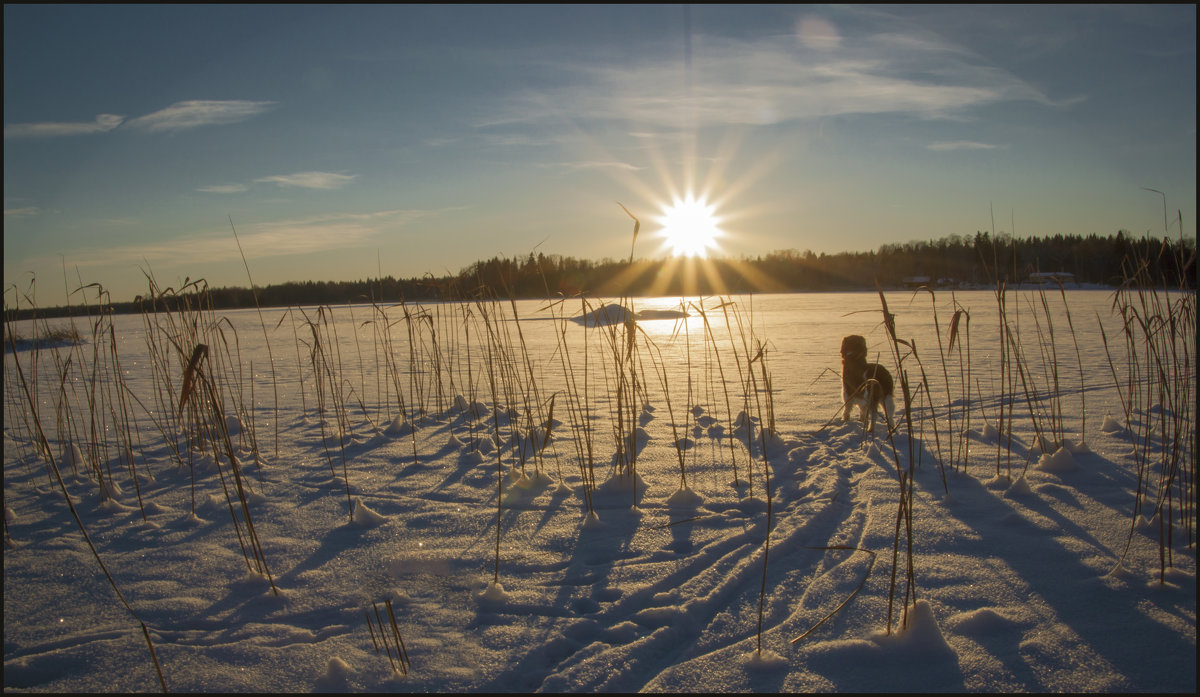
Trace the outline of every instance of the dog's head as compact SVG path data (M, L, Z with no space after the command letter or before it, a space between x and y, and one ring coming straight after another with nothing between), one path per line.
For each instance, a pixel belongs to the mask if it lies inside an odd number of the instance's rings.
M845 337L842 342L841 349L841 356L845 359L865 359L868 353L866 341L864 337L859 335L851 335Z

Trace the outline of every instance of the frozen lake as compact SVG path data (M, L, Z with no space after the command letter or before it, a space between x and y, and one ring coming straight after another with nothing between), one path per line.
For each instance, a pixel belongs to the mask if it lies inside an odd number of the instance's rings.
M1195 691L1194 324L1173 342L1162 332L1148 345L1113 321L1111 290L1007 294L1010 350L1002 367L997 303L992 292L927 293L887 293L902 353L897 367L877 296L872 293L636 300L636 345L623 325L583 326L581 301L373 306L119 316L92 327L76 322L86 344L5 353L5 691L557 691ZM839 346L845 334L863 334L873 356L914 386L913 418L893 434L841 421ZM1195 296L1169 296L1194 319ZM1146 380L1148 367L1162 367L1167 380ZM960 311L953 351L950 326Z

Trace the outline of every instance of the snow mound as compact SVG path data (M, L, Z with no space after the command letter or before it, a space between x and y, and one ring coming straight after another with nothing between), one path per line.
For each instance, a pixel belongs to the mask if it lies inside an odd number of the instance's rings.
M328 692L335 691L344 691L349 688L348 681L349 676L354 672L352 667L344 660L336 656L329 659L325 672L317 681L317 686L320 691Z
M596 530L604 527L602 522L594 511L590 511L585 517L582 525L583 529L590 530Z
M99 504L98 509L105 512L113 514L121 514L133 510L133 508L122 504L113 498L106 498Z
M63 466L76 467L81 467L85 465L85 461L81 449L73 441L69 441L64 446L60 459Z
M1124 427L1115 419L1110 414L1106 414L1100 429L1105 433L1114 434L1124 431Z
M704 501L704 497L689 488L681 487L667 499L667 505L674 507L695 507L701 505Z
M397 415L384 430L387 435L394 436L400 436L407 435L412 431L412 427L404 420L403 415Z
M681 607L674 605L658 607L650 607L636 611L633 615L633 621L643 626L656 628L671 625L684 613Z
M635 313L620 304L603 304L594 310L577 317L572 318L573 321L588 327L609 326L624 323L631 320L638 321L646 321L685 318L689 316L686 311L665 309L661 310L650 309Z
M1000 438L1000 434L996 427L989 423L988 422L980 432L980 438L986 441L996 441Z
M356 499L354 503L353 514L353 521L356 526L364 528L371 528L376 527L387 521L387 518L367 506L360 499Z
M1044 454L1040 456L1039 461L1036 467L1039 471L1057 473L1071 472L1077 470L1078 466L1073 457L1070 450L1065 446L1059 448L1051 454Z
M487 436L476 439L471 445L474 451L486 455L493 453L495 450L495 441L490 436Z
M787 445L782 436L770 429L763 429L760 434L769 450L774 453L782 452L787 450Z
M605 638L609 643L622 644L629 643L638 638L642 631L641 626L631 621L626 620L608 628L605 632Z
M116 499L120 497L124 492L117 482L109 478L101 478L101 495L105 500Z
M917 600L908 613L906 626L891 636L876 634L873 639L882 646L892 646L896 648L921 654L954 654L953 650L946 641L936 620L932 608L926 600Z
M993 608L986 607L952 616L946 624L959 634L977 636L991 635L1014 626L1017 624L1014 620Z
M488 583L484 589L475 595L475 598L480 605L487 606L501 605L507 602L511 596L498 581L494 581Z
M749 653L744 656L744 662L746 670L757 670L770 671L784 669L788 668L788 661L782 656L774 651L768 650L760 651L756 650Z
M588 327L606 326L625 323L627 321L634 319L634 315L628 308L614 304L602 304L597 309L572 319L576 322Z
M1116 565L1104 577L1121 581L1130 581L1137 578L1137 574L1129 570L1122 561L1118 561Z
M1004 495L1005 498L1019 498L1033 495L1032 489L1024 475L1022 475L1005 490Z

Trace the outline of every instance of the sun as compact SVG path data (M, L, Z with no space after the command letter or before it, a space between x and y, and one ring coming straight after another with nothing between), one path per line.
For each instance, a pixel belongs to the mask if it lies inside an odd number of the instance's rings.
M662 225L661 235L672 256L706 258L709 251L717 247L717 240L723 234L719 227L720 220L715 214L715 207L702 198L698 199L690 194L683 200L676 199L673 204L665 208L658 220Z

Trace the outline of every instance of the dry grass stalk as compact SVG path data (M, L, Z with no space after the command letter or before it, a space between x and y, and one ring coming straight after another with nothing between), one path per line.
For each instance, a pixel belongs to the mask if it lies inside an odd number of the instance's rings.
M381 643L386 654L393 671L402 675L407 676L411 668L411 664L398 626L392 604L389 598L384 600L389 625L385 627L377 602L371 602L375 618L373 623L370 613L364 612L375 650L377 654L381 654L380 647Z

